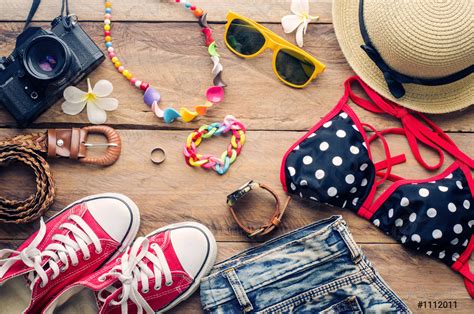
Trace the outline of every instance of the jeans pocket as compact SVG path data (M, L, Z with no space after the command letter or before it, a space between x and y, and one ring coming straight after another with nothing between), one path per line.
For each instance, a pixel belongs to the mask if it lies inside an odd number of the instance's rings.
M291 309L291 313L320 313L324 314L347 313L363 313L360 306L356 296L349 296L343 300L329 306L330 307L321 308L321 302L317 299L308 300L299 304Z

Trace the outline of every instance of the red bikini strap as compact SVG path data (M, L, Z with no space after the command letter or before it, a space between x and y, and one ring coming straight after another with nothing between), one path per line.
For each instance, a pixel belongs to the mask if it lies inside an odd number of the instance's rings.
M466 249L451 267L453 269L459 272L464 278L464 282L467 290L472 298L474 298L474 275L470 269L469 260L474 250L474 236L473 234L469 240L469 243Z
M457 147L450 137L443 132L437 125L420 113L414 113L404 108L389 100L385 99L369 87L358 76L353 76L346 80L345 85L345 93L342 100L346 101L350 98L354 103L367 110L376 113L386 113L397 118L401 121L405 135L416 159L424 168L431 170L439 169L442 165L444 161L444 155L442 150L446 151L457 160L465 164L471 168L474 168L474 160L468 156ZM439 162L435 165L428 165L422 156L419 150L419 141L437 151L439 155ZM370 100L367 100L355 95L351 87L352 82L358 82L368 96Z

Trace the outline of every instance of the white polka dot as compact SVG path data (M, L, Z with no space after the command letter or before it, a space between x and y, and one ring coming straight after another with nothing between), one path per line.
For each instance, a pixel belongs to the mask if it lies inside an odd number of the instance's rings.
M468 223L469 228L472 228L474 225L474 220L470 220Z
M301 191L299 194L300 198L303 198L303 195Z
M448 205L448 209L449 211L454 213L455 211L456 213L456 209L457 209L455 204L453 203L449 203Z
M354 175L350 174L346 176L345 179L346 183L349 184L350 184L354 183L355 179Z
M422 197L426 197L425 198L429 196L429 190L425 188L421 188L419 191L419 195Z
M439 258L442 259L445 257L445 251L441 251L439 254Z
M342 165L343 161L341 157L337 156L333 158L332 161L333 165L338 166Z
M457 253L454 253L452 256L452 260L455 261L461 256Z
M399 218L395 220L395 226L398 227L402 227L403 225L403 220Z
M463 186L461 181L456 181L456 184L459 189L463 189Z
M389 209L388 213L388 217L391 218L392 218L394 213L394 209L392 208L390 209Z
M329 148L329 144L326 142L322 142L319 147L319 148L321 151L325 151Z
M453 231L457 234L458 234L462 233L463 229L461 224L457 224L453 227Z
M450 174L445 177L445 178L450 179L454 178L453 177L453 175L451 172Z
M414 242L420 243L421 242L421 238L420 235L416 234L414 234L411 236L411 240Z
M346 132L343 130L339 130L336 132L336 136L340 138L342 138L346 137Z
M450 240L450 244L455 245L457 245L459 243L459 239L457 238L453 239L451 242Z
M292 150L295 151L296 151L300 149L299 145L298 145Z
M310 156L305 156L303 159L303 163L306 165L308 165L312 163L313 162L313 158Z
M445 186L438 186L438 189L442 192L447 192L448 190L449 189Z
M290 186L293 191L297 190L296 189L296 187L293 182L292 184L291 182Z
M366 148L364 149L367 149L367 145L364 141L362 145Z
M427 211L427 216L431 218L432 218L436 217L437 213L437 210L434 208L429 208Z
M427 250L426 255L430 256L432 253L432 251L428 251Z
M400 240L401 240L401 243L405 243L407 239L408 238L404 235L405 236L402 236Z
M465 200L463 203L463 205L465 209L469 209L470 207L470 201L469 200Z
M440 239L442 237L442 233L441 230L437 229L435 229L432 233L433 238L436 239Z
M338 115L344 119L346 119L348 117L347 113L343 112Z
M462 246L466 247L467 246L469 241L467 239L463 242Z
M351 126L354 128L357 132L360 132L356 125L355 124Z
M300 185L301 186L307 186L308 184L309 183L305 180L301 180Z
M347 203L347 200L345 200L342 206L342 208L346 208L345 207Z
M364 178L361 183L362 188L363 187L367 185L368 181L366 178Z
M357 192L357 188L356 187L352 187L354 188L351 188L350 193L352 193L352 194Z
M313 133L311 134L306 138L311 138L317 135L315 134L317 133Z
M400 205L403 207L407 207L409 205L409 201L408 198L404 197L401 199Z
M355 155L358 154L359 154L360 151L359 148L355 146L351 146L350 148L350 152Z
M369 164L365 163L360 166L360 170L363 171L367 169L368 165Z
M314 201L318 201L318 199L314 197L310 197L310 199Z
M320 180L324 178L325 177L325 173L324 170L320 169L315 172L315 177Z
M353 199L352 203L355 207L356 206L359 199L360 198L355 198L356 199Z
M415 221L417 217L416 213L411 213L409 217L409 221L412 222L414 222Z
M327 192L330 197L333 197L337 195L337 189L334 187L330 187Z
M294 167L289 167L286 169L288 169L290 176L294 176L296 173L296 171Z
M380 226L380 220L379 219L375 219L373 222L374 225L378 227Z
M329 128L332 124L332 121L329 121L323 124L324 129L325 128Z

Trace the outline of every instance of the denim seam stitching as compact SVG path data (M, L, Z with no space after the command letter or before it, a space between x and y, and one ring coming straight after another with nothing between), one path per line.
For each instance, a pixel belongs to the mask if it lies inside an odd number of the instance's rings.
M232 262L241 257L245 257L245 253L249 253L258 249L272 244L286 237L290 237L295 234L301 231L308 229L314 225L309 225L308 228L302 228L286 234L264 243L241 253L235 258L231 258L218 264L213 267L216 268L220 268ZM334 217L336 217L334 221L324 228L324 229L313 232L304 237L296 239L292 241L279 246L276 248L264 254L258 254L255 258L262 256L277 249L284 247L291 243L295 243L296 241L300 241L307 238L311 236L319 235L331 229L335 230L335 226L339 225L343 220L342 216L336 215L326 219L329 220ZM225 270L224 268L217 273L211 275L205 278L210 278L216 275L220 272L224 272ZM249 259L244 262L241 262L242 265L253 259ZM323 220L317 222L319 223L325 220Z
M359 272L340 278L330 282L308 291L302 293L298 295L287 300L283 301L278 304L269 307L263 310L258 312L262 314L266 313L270 313L277 310L282 311L289 309L293 305L297 304L299 300L300 301L307 299L311 296L311 299L325 295L329 294L333 290L342 288L342 287L358 283L366 278L362 272Z
M408 309L406 305L404 305L399 298L395 296L391 288L382 282L381 282L380 278L378 274L373 267L371 267L365 260L361 262L362 270L369 280L373 281L373 285L391 304L396 306L398 310L403 312Z
M225 273L237 300L241 307L245 312L252 311L253 307L247 295L245 290L236 273L234 269L231 269Z
M278 279L274 277L269 279L265 281L259 282L259 284L251 287L252 288L245 292L250 293L270 283L275 282L282 279L292 275L295 273L303 271L314 266L326 263L336 258L343 256L347 252L338 252L332 255L331 255L326 258L315 261L302 265L298 268L294 269L290 272L285 273L285 276L279 277ZM221 298L211 305L207 305L206 309L209 308L215 307L232 300L236 298L232 295ZM226 276L223 273L222 275Z

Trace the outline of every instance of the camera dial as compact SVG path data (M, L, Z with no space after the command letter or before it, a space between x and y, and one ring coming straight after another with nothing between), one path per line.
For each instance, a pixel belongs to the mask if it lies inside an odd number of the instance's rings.
M23 59L23 63L26 70L30 75L39 80L54 80L63 76L63 75L69 66L71 59L71 54L68 47L66 45L62 40L56 37L48 35L45 35L34 38L28 45L24 51Z

